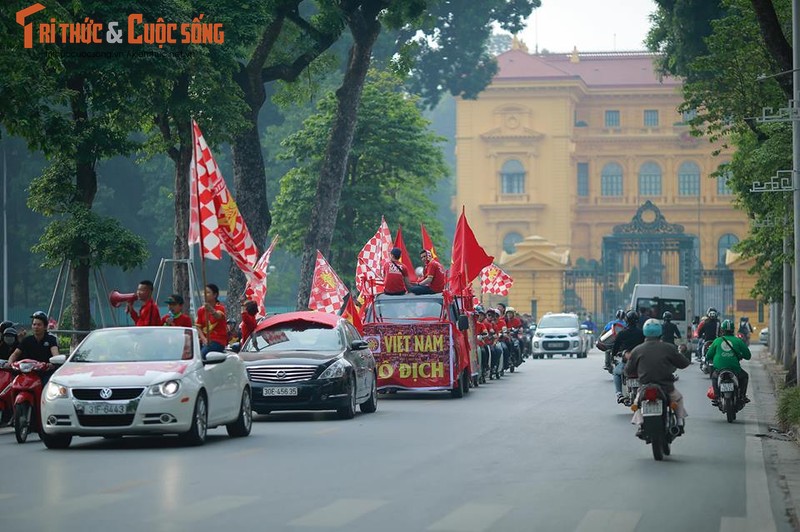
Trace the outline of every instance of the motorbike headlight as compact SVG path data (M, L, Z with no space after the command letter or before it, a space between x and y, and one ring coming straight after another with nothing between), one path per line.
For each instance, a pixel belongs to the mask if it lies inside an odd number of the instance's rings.
M28 373L32 371L34 366L34 364L30 362L21 362L23 363L19 363L19 371L22 373Z
M319 379L334 379L344 377L347 371L347 369L351 367L351 364L344 359L340 358L325 369L325 371L320 375Z
M51 401L60 398L68 398L68 389L64 386L53 382L49 382L47 386L45 393L47 400Z
M175 396L180 390L180 381L176 380L171 380L160 384L152 386L149 391L149 395L155 395L165 397L167 398Z

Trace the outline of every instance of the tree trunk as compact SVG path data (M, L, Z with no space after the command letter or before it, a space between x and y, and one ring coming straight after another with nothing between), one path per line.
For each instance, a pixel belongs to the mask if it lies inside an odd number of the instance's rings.
M72 326L74 330L90 330L91 326L91 318L89 308L89 282L90 268L87 261L79 260L72 260L70 268L71 306L72 312ZM82 340L85 335L72 335L71 345L74 347Z
M315 203L310 214L309 225L302 258L297 304L297 309L306 309L309 298L317 250L321 251L326 257L330 255L330 250L345 174L346 166L355 130L358 109L364 84L371 60L371 51L381 28L376 12L368 15L358 10L347 22L355 39L351 49L347 68L342 85L336 92L338 103L336 114L325 153L317 187Z
M793 56L792 47L785 37L781 24L777 16L772 0L751 0L756 16L767 50L773 58L781 71L786 73L775 78L788 98L793 98L792 87L792 77L789 73L793 70Z
M175 206L173 256L176 259L189 259L189 254L188 236L190 211L189 205L190 181L189 176L191 159L193 151L191 125L191 120L187 118L176 122L177 126L180 144L173 160L175 164L174 195ZM188 268L185 264L175 262L173 266L173 292L182 295L185 301L190 301L190 290ZM201 300L198 304L202 304Z

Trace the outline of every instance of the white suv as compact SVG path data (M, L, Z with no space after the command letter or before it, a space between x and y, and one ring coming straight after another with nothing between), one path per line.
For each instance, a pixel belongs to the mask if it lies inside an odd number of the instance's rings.
M572 313L547 313L539 322L532 343L533 358L552 358L554 354L560 354L564 356L576 356L580 358L586 358L589 349L587 335L583 334L578 316Z

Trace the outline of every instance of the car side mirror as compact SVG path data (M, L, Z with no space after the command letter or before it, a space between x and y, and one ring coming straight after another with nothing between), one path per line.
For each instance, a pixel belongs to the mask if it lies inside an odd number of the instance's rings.
M241 343L239 342L235 342L227 348L235 353L239 353L241 350Z
M226 361L228 356L226 353L212 351L207 353L204 359L204 364L218 364Z
M50 358L49 361L52 364L57 365L61 365L65 363L68 356L64 355L58 355Z
M469 329L469 319L467 315L459 315L457 323L457 327L459 331L465 331Z
M359 339L355 340L353 340L350 345L350 349L354 351L358 351L368 349L368 344L365 340Z

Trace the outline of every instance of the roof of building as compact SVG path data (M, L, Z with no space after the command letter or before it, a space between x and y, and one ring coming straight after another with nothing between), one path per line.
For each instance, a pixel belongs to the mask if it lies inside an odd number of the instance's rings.
M608 52L578 53L576 49L572 54L531 54L521 49L512 49L498 56L498 71L494 81L515 80L558 80L581 79L587 86L596 88L628 86L678 86L682 83L680 79L668 76L660 77L654 68L653 60L657 56L648 52Z

